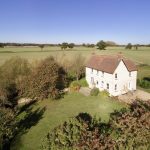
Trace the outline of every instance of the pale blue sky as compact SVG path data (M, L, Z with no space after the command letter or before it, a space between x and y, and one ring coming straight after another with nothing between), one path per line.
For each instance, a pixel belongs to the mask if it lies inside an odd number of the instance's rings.
M143 43L145 44L150 43L150 0L0 0L0 42L25 42L48 43L60 43L65 41L67 42L84 43L95 43L100 40L111 40L116 42L120 44L125 44L129 42L134 43Z

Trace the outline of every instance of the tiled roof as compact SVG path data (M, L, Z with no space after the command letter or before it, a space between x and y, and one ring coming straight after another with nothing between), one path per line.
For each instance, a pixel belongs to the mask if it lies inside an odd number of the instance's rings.
M120 55L116 55L112 56L108 55L95 55L91 57L88 61L86 65L86 67L95 69L101 71L107 72L108 73L113 74L115 70L119 64L121 60L123 61L125 65L129 72L130 71L136 71L137 69L136 65L130 60Z

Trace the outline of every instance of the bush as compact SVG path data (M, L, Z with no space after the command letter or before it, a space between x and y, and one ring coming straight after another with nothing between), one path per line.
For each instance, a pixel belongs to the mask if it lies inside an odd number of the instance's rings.
M79 91L79 90L81 86L79 82L80 81L73 81L70 85L70 90L73 91Z
M13 110L12 112L12 110L8 108L0 107L0 149L5 149L5 147L8 147L10 140L11 139L13 138L17 130L17 123L15 118L15 114Z
M109 94L105 89L104 91L100 91L100 95L108 97L109 95Z
M90 95L93 96L97 96L99 93L99 89L97 88L93 88L91 91Z
M84 87L88 87L88 84L85 78L83 78L80 80L79 81L80 86Z
M141 79L143 80L137 79L137 85L143 88L148 89L150 88L150 82L148 77L144 77L146 78Z

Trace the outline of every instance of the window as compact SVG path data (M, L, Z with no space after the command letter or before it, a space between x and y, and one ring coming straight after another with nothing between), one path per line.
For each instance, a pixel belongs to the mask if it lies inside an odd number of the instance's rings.
M131 77L131 72L129 72L129 77Z
M98 86L98 81L96 82L97 84Z
M101 77L104 77L104 73L103 71Z
M97 76L98 74L98 69L97 71Z
M117 84L115 84L115 91L117 91Z
M91 69L91 73L93 73L93 69Z
M115 74L115 79L117 79L117 74Z
M109 89L109 84L107 82L107 89Z

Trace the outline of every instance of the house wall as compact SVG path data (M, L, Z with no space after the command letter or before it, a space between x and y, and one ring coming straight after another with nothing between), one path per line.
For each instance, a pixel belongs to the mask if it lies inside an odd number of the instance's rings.
M133 71L131 72L131 76L129 76L129 72L126 67L122 60L116 69L113 74L111 74L104 72L104 75L102 71L98 71L94 69L86 67L86 79L88 83L90 88L94 88L95 87L99 88L100 91L106 90L113 96L117 96L126 93L131 90L136 90L136 83L137 71ZM94 84L92 84L91 79L92 77L94 81ZM107 89L107 84L109 84L109 89ZM117 85L117 89L115 91L115 85ZM117 79L115 78L115 74L117 74ZM103 86L102 84L103 81Z

